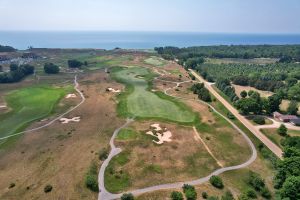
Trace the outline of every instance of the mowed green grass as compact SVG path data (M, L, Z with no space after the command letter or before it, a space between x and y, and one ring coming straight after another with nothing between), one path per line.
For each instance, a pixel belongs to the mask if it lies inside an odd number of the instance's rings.
M121 115L139 118L148 119L164 119L170 121L184 123L191 123L195 121L196 115L192 110L182 103L161 93L155 93L150 91L148 81L152 80L151 79L151 75L147 68L143 68L136 67L132 68L124 68L120 70L113 72L113 76L118 80L123 83L127 84L127 91L125 94L121 95L118 110Z
M57 88L46 86L42 87L32 87L13 91L6 96L5 99L7 103L11 110L8 113L0 114L0 137L8 136L22 129L31 122L45 117L50 114L56 104L66 93L66 88Z
M162 66L166 64L167 63L163 60L157 57L154 56L146 59L145 58L145 63L148 64L155 66Z

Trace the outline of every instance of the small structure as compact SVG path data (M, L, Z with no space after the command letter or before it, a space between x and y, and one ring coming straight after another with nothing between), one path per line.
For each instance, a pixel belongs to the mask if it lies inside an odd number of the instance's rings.
M295 126L300 126L300 118L296 119L294 119L290 120L290 123Z
M278 112L274 112L273 115L274 118L282 122L290 122L291 120L295 120L299 119L297 116L293 115L284 115Z

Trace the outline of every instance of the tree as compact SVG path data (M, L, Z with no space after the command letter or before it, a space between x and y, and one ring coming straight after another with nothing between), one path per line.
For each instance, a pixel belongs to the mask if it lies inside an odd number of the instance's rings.
M121 196L121 200L134 200L134 196L130 193L126 193Z
M222 189L224 188L224 185L222 179L218 176L212 176L209 180L212 185L217 188Z
M298 156L294 157L286 158L278 163L276 176L275 177L275 186L273 186L277 189L280 189L283 185L287 178L291 176L300 176L300 167L299 169L300 163L300 157Z
M297 85L298 80L296 78L290 77L285 80L285 81L288 87L291 87L295 85L296 83Z
M282 101L282 99L277 95L275 94L273 95L269 97L268 96L268 101L266 106L265 109L268 114L270 114L274 112L279 110L279 107Z
M282 136L287 136L287 129L285 125L284 124L280 124L282 125L277 129L277 133Z
M280 195L282 199L286 198L290 198L288 199L293 200L300 199L300 176L292 176L288 178L287 178L282 187L280 190Z
M240 95L242 98L246 98L248 94L247 93L245 90L241 92Z
M265 124L265 118L261 116L255 116L253 119L253 120L256 124L263 125Z
M284 148L284 152L283 154L284 158L298 157L299 156L300 158L300 149L299 149L295 147L286 147Z
M184 199L182 193L177 191L173 191L171 194L171 199L174 200L183 200Z
M15 64L11 64L10 67L10 71L17 71L19 67L17 67L19 66Z
M183 187L183 191L187 200L196 200L197 198L197 194L194 186L188 185L189 184L184 184Z
M287 109L288 114L295 115L297 115L298 109L298 102L294 100L292 100L289 104L288 108Z
M260 105L257 103L255 99L251 98L243 98L245 99L241 99L235 104L237 108L241 110L241 111L244 115L248 115L250 113L259 114L261 111Z
M298 83L292 87L288 90L288 98L292 100L300 101L300 83Z
M68 60L68 64L69 68L80 68L83 64L83 63L77 60Z
M55 74L59 73L60 70L58 66L53 64L54 63L47 63L44 65L44 69L45 73L50 74Z

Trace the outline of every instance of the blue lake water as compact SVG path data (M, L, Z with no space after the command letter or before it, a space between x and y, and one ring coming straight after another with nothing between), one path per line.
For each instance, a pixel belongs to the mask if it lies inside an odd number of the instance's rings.
M132 49L146 49L153 48L157 46L175 46L179 47L216 45L259 44L300 44L300 34L289 35L287 34L232 34L210 33L183 33L161 32L24 32L0 31L0 45L9 45L19 49L25 49L29 46L44 48L91 48L112 49L116 47Z

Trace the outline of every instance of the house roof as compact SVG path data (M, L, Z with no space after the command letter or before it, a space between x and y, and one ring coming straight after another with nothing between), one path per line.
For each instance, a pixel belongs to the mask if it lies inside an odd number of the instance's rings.
M280 118L283 119L290 120L294 120L298 119L298 117L294 115L281 115Z
M295 124L300 124L300 118L296 119L292 119L291 122Z

